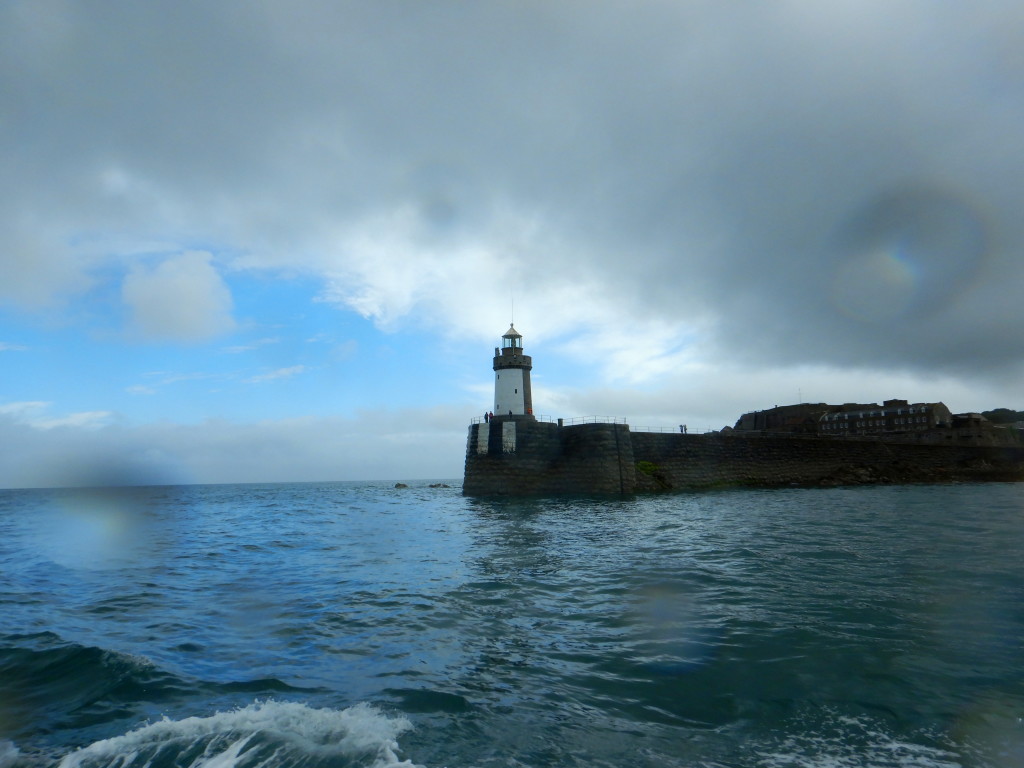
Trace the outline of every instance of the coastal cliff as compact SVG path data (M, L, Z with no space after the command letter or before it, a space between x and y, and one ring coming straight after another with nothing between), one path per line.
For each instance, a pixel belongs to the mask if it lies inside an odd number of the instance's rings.
M723 434L692 435L673 433L631 432L627 424L595 423L566 426L527 418L497 417L488 424L469 425L463 493L471 496L581 494L609 495L740 486L760 487L967 481L1016 481L1024 479L1024 447L912 443L881 440L782 436L746 436Z

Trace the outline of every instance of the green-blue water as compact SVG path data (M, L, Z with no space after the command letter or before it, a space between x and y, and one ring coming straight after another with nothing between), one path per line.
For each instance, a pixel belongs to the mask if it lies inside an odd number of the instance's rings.
M0 768L37 765L210 768L290 766L580 766L1006 768L1024 766L1024 485L1009 484L725 492L612 500L483 501L464 499L458 489L339 483L151 488L104 492L0 491Z

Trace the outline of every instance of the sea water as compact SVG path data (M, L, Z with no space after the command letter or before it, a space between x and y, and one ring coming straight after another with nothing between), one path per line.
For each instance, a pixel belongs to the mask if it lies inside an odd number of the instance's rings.
M732 491L618 499L471 500L453 488L363 483L198 486L76 491L0 491L0 767L231 768L424 765L429 767L674 766L714 768L1020 768L1024 757L1024 485L1009 484Z

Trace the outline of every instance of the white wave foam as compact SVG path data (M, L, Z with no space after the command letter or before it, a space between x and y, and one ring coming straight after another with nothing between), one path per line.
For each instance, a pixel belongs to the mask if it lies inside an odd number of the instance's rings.
M0 739L0 768L10 768L17 762L20 752L12 741Z
M397 737L412 727L407 719L387 717L369 705L360 704L344 710L314 709L300 703L266 701L228 712L179 720L164 719L119 736L97 742L64 756L58 768L119 768L169 766L180 768L268 768L287 765L313 768L321 764L361 766L367 768L417 768L411 761L399 761Z
M945 748L907 741L888 733L881 724L862 716L837 715L827 710L822 710L823 719L814 718L811 729L788 735L772 746L760 749L757 764L759 768L894 768L964 768L957 755Z

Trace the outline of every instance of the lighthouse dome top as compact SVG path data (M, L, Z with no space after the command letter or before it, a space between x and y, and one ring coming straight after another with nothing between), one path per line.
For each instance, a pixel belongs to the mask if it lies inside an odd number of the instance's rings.
M510 325L509 329L502 337L502 348L504 349L521 350L523 345L521 335L514 327L514 325Z

